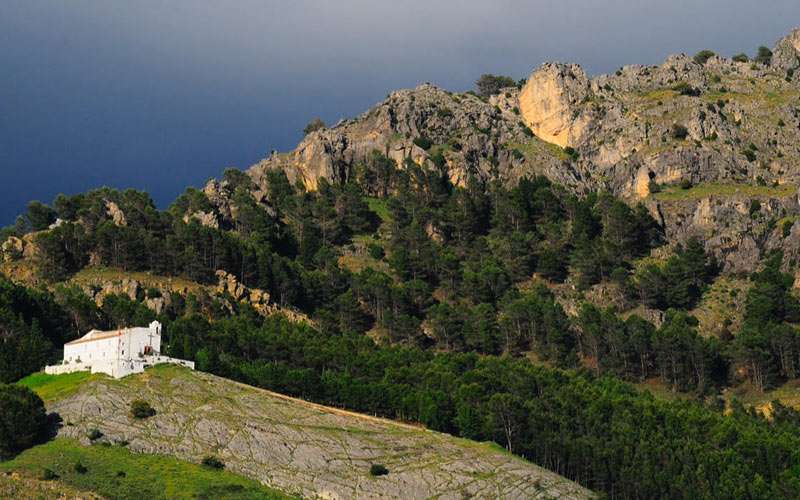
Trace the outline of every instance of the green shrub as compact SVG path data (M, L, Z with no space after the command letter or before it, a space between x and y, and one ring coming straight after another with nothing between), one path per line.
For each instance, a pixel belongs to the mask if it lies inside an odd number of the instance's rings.
M437 116L441 118L448 118L453 117L453 111L448 108L439 108L437 111Z
M679 187L684 190L690 189L692 186L692 182L688 179L682 179L679 184Z
M673 139L684 140L688 135L688 129L684 126L680 124L673 124L671 131L671 135Z
M215 456L209 455L203 458L201 462L202 465L213 469L224 469L225 465L224 462Z
M735 54L732 58L733 61L738 62L747 62L749 61L749 57L744 53Z
M47 419L44 404L40 397L27 387L0 384L0 460L10 457L34 445L45 435L47 427Z
M752 162L756 160L756 152L750 149L746 149L742 151L742 154L746 157L749 162Z
M759 46L756 57L754 59L755 62L765 65L769 65L771 61L772 55L772 51L768 47L764 46Z
M750 205L749 210L749 214L751 217L760 212L761 208L761 204L759 200L757 199L752 199Z
M368 250L369 255L374 259L379 260L383 259L385 255L385 252L382 246L373 243L369 245Z
M579 158L579 154L574 148L570 146L566 146L563 151L569 156L571 160L575 161Z
M388 475L389 471L383 464L372 464L369 471L370 475L375 477L380 476Z
M84 474L88 472L88 468L85 466L79 461L78 461L74 464L73 468L76 473L80 474Z
M320 130L325 128L326 126L325 122L320 119L319 117L315 117L304 127L303 132L305 136L315 131Z
M784 238L789 236L791 233L792 228L794 224L794 221L790 220L785 220L782 224L782 234Z
M651 194L653 194L658 193L662 191L662 186L653 180L650 180L648 184L648 189Z
M422 136L415 138L413 141L414 144L422 149L426 150L430 149L433 144L431 140L426 137Z
M59 478L59 475L52 470L48 468L44 468L41 477L42 480L47 481L51 480L55 480Z
M712 57L716 55L713 51L707 50L702 50L694 55L693 60L698 64L703 65Z
M680 82L672 87L672 90L679 93L680 95L697 96L701 95L701 91L685 82Z
M434 165L438 168L443 168L446 164L446 160L442 152L438 151L430 157L430 159Z
M509 87L515 87L517 83L512 78L505 76L488 74L484 74L475 82L478 95L483 98L487 98L492 95L499 93L501 89Z
M133 418L140 419L145 419L154 416L156 412L149 403L143 400L138 399L131 402L130 409L130 413Z
M95 441L103 437L104 434L98 429L96 428L92 428L87 432L87 436L91 441Z

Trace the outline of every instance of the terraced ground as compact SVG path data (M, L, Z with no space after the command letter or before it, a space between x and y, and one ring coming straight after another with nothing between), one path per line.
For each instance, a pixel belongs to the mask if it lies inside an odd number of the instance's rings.
M159 366L138 375L119 380L93 376L68 386L57 378L25 381L44 396L49 410L58 413L64 421L58 436L89 445L88 431L98 429L104 436L94 442L125 443L130 451L173 456L196 464L210 453L224 461L226 470L257 480L286 493L306 497L335 498L593 498L593 493L570 481L512 455L494 445L473 442L409 425L318 405L247 386L218 377L173 366ZM148 401L158 413L147 420L134 420L128 415L131 401L138 398ZM390 473L375 477L369 474L372 464L383 464Z

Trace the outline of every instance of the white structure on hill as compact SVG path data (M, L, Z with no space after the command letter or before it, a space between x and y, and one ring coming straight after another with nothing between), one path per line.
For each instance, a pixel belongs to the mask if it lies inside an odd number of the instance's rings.
M161 363L173 363L194 369L194 362L167 357L160 354L161 340L161 324L155 320L148 327L131 328L105 332L96 330L92 330L82 337L64 345L64 358L61 364L46 367L45 372L49 374L60 374L81 371L89 371L93 373L105 373L117 379L135 373L141 373L145 368Z

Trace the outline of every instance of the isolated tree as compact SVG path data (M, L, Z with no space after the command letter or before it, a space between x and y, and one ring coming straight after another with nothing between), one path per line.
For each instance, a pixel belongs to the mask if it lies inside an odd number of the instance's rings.
M759 46L756 57L755 56L754 61L765 65L769 65L771 61L772 55L772 51L768 47L764 46Z
M693 60L698 64L703 65L712 57L716 55L713 51L707 50L702 50L694 55Z
M47 421L44 404L40 397L27 387L12 385L0 385L0 459L8 458L32 446L45 434Z
M131 416L136 419L145 419L154 416L156 413L155 409L146 401L138 399L131 402L130 409Z
M744 53L735 54L732 58L733 61L738 62L747 62L749 61L749 57Z
M483 74L476 82L476 87L478 95L484 98L487 98L492 95L499 93L501 89L509 87L516 87L516 82L511 78L506 76L487 74Z
M326 128L325 122L318 117L315 117L307 124L303 130L305 136L315 131L320 130Z
M523 402L520 398L510 393L503 392L494 394L488 400L488 419L494 435L497 442L505 442L506 449L513 452L518 433L524 425L525 409L524 411Z

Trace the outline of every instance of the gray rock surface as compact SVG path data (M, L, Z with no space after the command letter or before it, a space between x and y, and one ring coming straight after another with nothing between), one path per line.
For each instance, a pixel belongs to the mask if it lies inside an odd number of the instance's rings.
M159 366L142 374L119 380L100 378L86 383L75 393L47 406L62 417L64 425L58 433L88 443L87 433L90 428L98 428L109 442L126 440L131 451L172 455L198 463L204 455L213 454L225 461L226 468L287 492L310 497L338 499L362 498L447 499L478 498L591 498L591 492L568 480L489 445L467 441L413 426L321 406L250 387L207 374L169 366ZM156 416L143 420L133 420L129 415L130 402L138 397L147 401L157 410ZM373 477L367 472L373 463L383 463L390 472L387 476Z
M687 237L704 233L708 249L722 256L727 270L748 270L766 250L785 245L766 234L735 234L753 229L750 213L739 208L757 198L780 211L765 211L765 223L794 215L800 210L795 197L772 196L770 192L727 198L723 192L712 192L704 199L697 198L681 203L665 203L653 197L651 186L687 183L694 185L800 186L800 74L800 28L776 43L771 63L738 62L715 55L702 64L684 54L669 56L660 66L628 65L611 74L589 77L575 64L547 63L534 70L521 90L509 88L485 101L468 93L451 93L430 84L391 93L384 101L357 117L307 135L292 152L273 154L249 168L256 199L267 204L268 174L275 169L285 171L290 181L314 190L322 179L335 183L351 179L375 151L387 155L402 169L410 162L435 169L436 155L442 154L444 168L454 184L463 186L470 177L484 183L495 178L511 186L524 176L543 175L577 194L604 189L633 203L644 202L651 206L675 244ZM215 180L205 188L222 215L230 209L230 201ZM426 150L418 146L421 137L433 144ZM567 154L566 147L575 148L576 154Z

